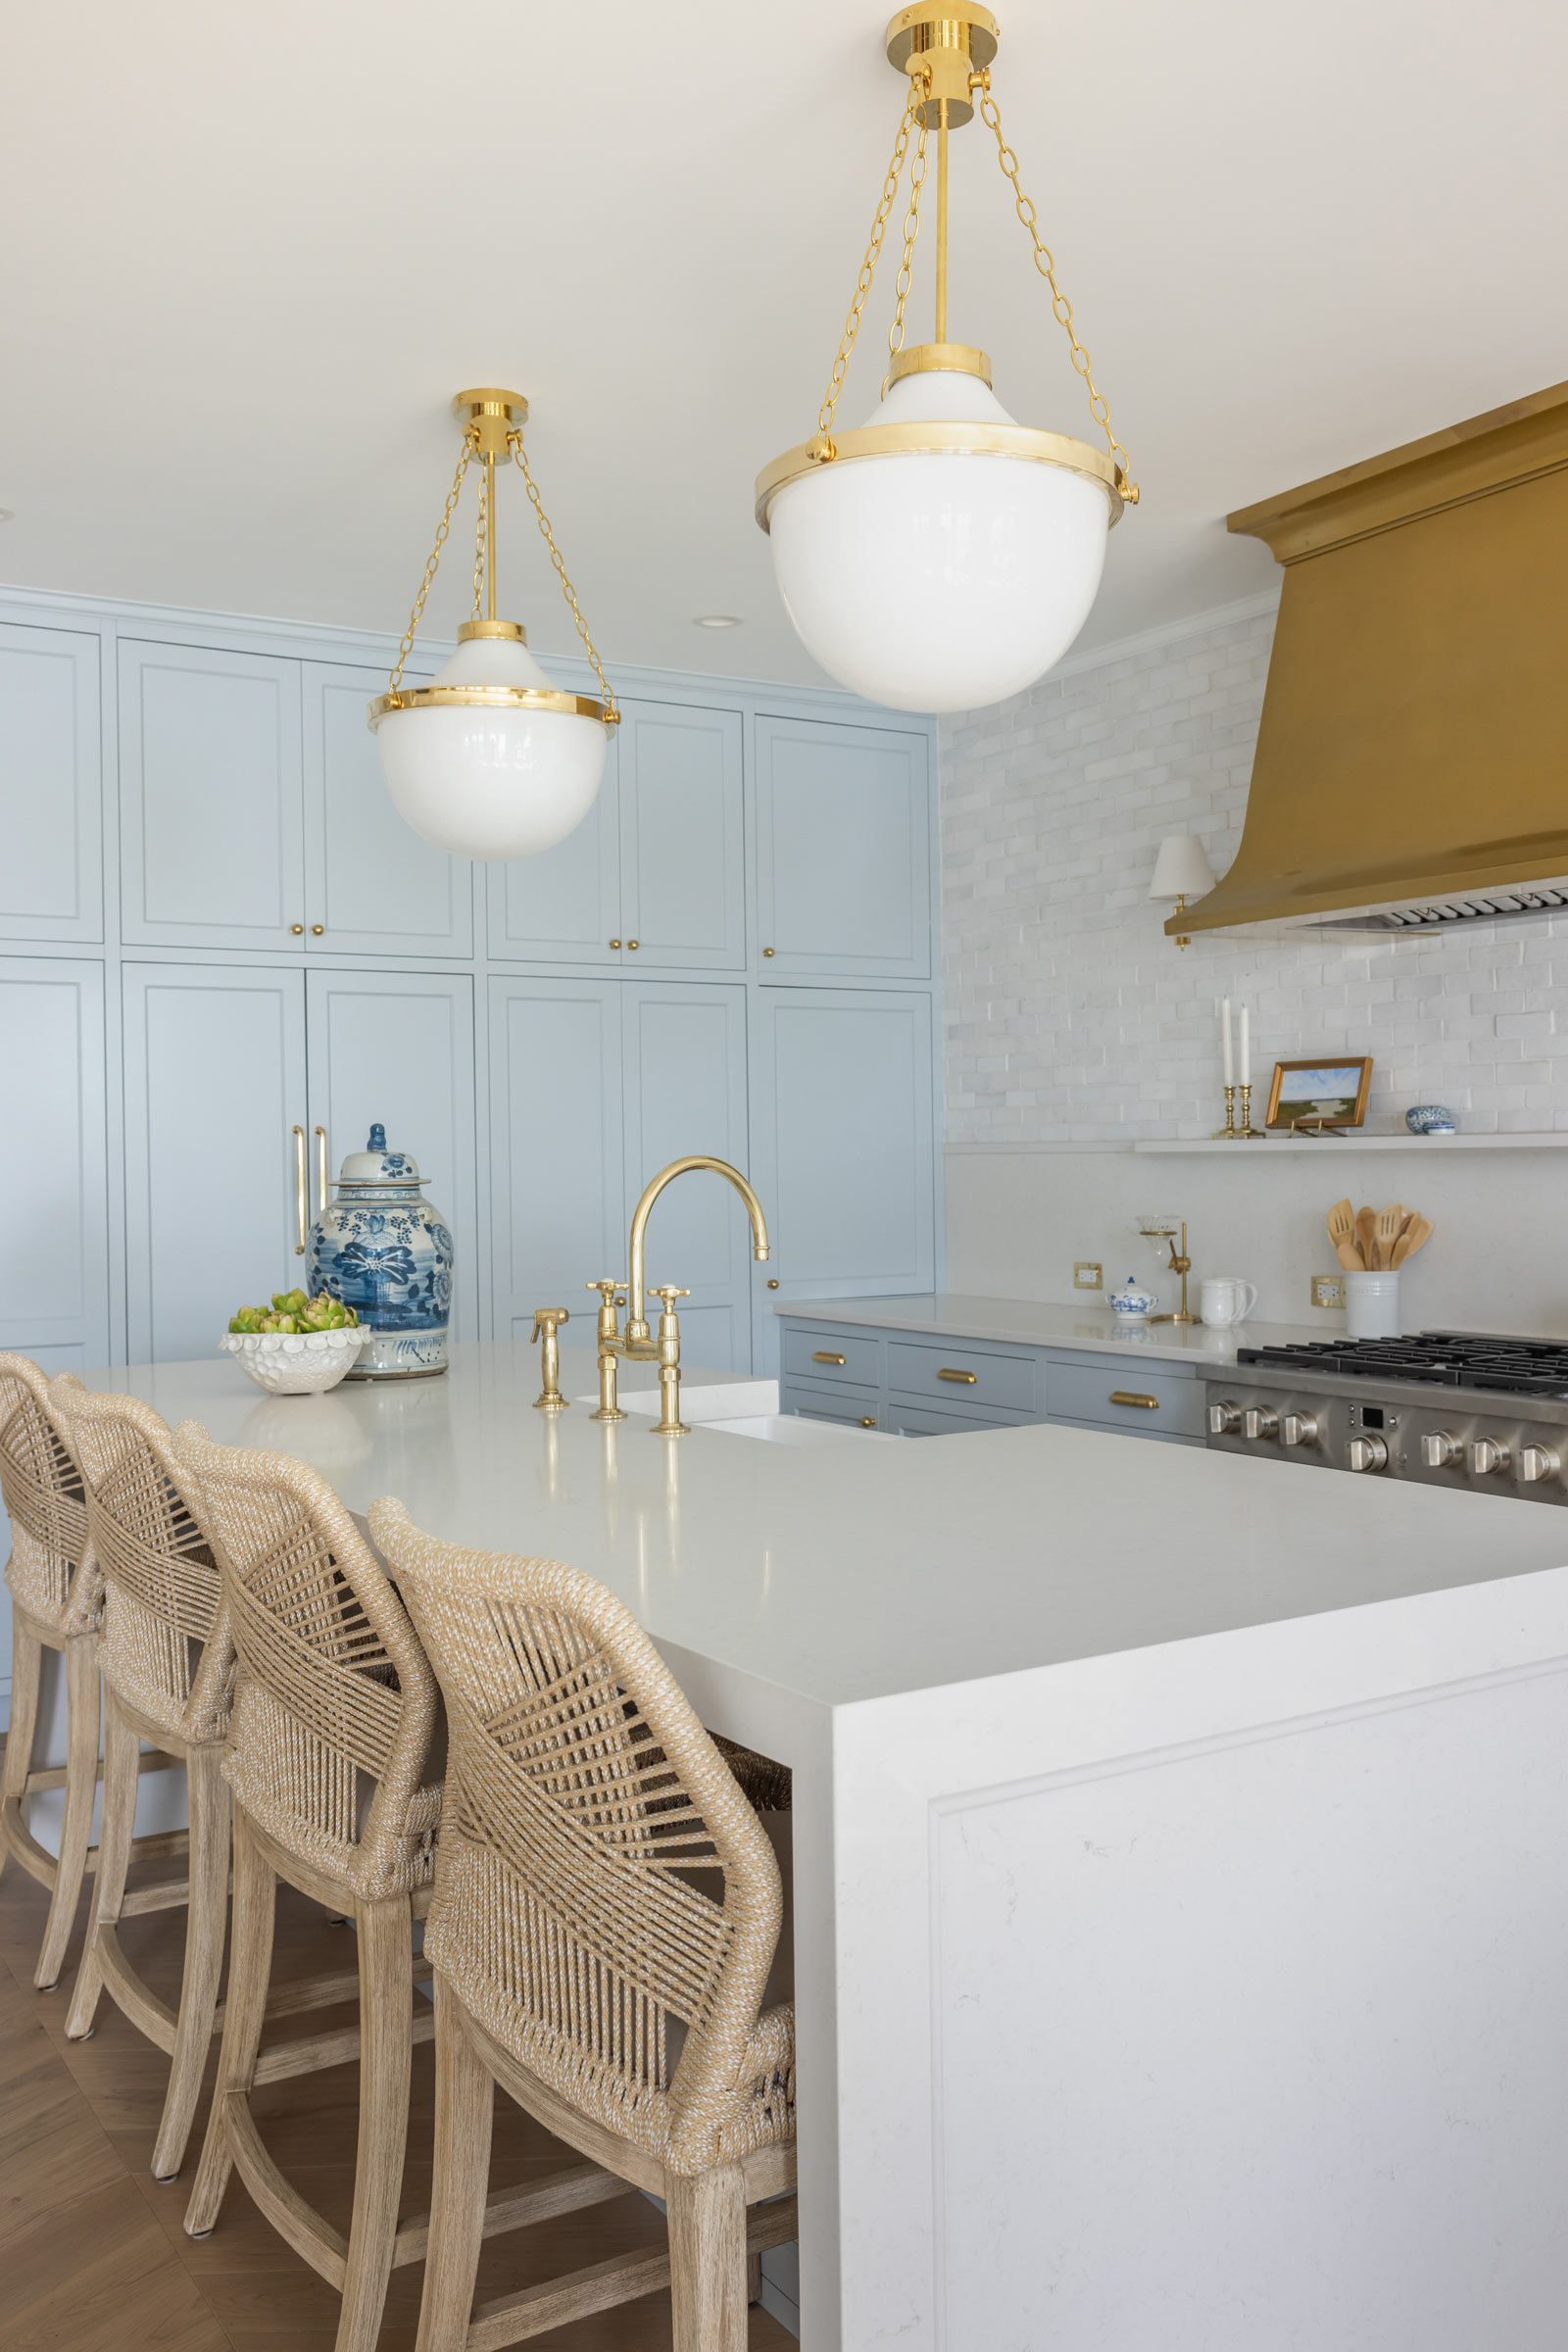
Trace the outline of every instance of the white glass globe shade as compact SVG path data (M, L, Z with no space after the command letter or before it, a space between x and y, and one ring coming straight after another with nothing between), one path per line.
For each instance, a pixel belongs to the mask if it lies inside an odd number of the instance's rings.
M848 459L814 467L777 492L767 514L775 576L792 622L806 647L833 678L870 701L907 710L938 711L984 708L1023 690L1071 647L1098 595L1110 517L1107 489L1060 466L995 454L921 453ZM930 369L895 382L869 425L936 418L1006 424L1015 422L979 376Z
M480 860L505 860L540 853L557 845L584 819L599 791L606 758L607 730L602 720L563 710L424 705L385 713L377 730L383 770L394 805L416 832L438 849ZM550 679L519 641L483 638L465 641L430 683L486 685L553 692Z

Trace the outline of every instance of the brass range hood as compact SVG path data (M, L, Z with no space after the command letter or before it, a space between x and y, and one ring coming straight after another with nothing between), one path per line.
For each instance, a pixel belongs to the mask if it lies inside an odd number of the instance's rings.
M1568 908L1568 384L1562 384L1229 515L1229 530L1263 538L1286 570L1243 836L1235 863L1210 894L1165 923L1171 937L1268 922L1399 933Z

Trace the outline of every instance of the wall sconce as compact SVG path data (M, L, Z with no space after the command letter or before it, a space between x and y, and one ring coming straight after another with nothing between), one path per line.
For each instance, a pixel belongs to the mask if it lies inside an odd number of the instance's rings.
M1200 899L1213 887L1215 879L1200 838L1190 835L1166 837L1160 844L1148 896L1152 900L1175 901L1175 914L1184 912L1189 899ZM1176 934L1177 949L1184 950L1190 945L1190 937Z

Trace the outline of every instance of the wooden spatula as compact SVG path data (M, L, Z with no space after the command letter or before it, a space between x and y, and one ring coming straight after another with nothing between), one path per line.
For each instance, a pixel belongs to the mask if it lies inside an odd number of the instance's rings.
M1354 1239L1355 1226L1350 1201L1347 1198L1330 1208L1327 1219L1328 1233L1345 1270L1365 1270L1365 1262Z
M1374 1246L1377 1253L1375 1263L1381 1269L1388 1269L1393 1263L1393 1250L1404 1222L1404 1212L1400 1204L1393 1204L1376 1212L1373 1227Z
M1420 1214L1411 1215L1405 1228L1394 1245L1392 1263L1395 1268L1398 1267L1431 1237L1434 1230L1432 1222Z
M1376 1263L1374 1234L1375 1211L1369 1206L1363 1206L1355 1215L1355 1231L1357 1244L1360 1250L1364 1270L1374 1270Z

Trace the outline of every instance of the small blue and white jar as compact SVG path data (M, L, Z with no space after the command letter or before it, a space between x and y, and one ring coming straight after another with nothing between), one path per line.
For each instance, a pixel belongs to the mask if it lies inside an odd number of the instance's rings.
M1410 1133L1420 1136L1455 1133L1455 1122L1452 1112L1441 1104L1424 1104L1410 1107L1405 1114L1405 1123Z
M1122 1321L1133 1322L1146 1319L1158 1304L1158 1295L1137 1284L1135 1279L1130 1273L1124 1286L1107 1294L1107 1303L1112 1314Z
M313 1295L323 1290L354 1309L370 1335L348 1378L359 1380L430 1376L446 1371L454 1243L443 1214L419 1196L423 1179L411 1156L387 1150L383 1125L371 1125L366 1151L345 1156L332 1201L321 1207L308 1240L308 1286Z

